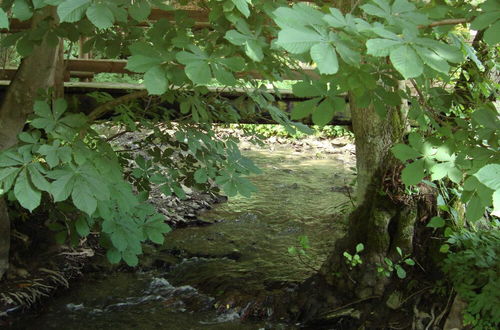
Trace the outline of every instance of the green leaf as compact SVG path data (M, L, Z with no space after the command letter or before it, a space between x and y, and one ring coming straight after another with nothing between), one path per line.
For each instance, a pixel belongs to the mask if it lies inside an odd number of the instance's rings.
M152 53L148 56L144 55L134 55L128 58L128 61L126 67L129 71L141 73L149 70L154 67L159 66L163 62L158 53Z
M160 66L155 66L150 69L145 73L144 78L144 83L147 90L149 94L154 95L162 95L167 91L168 87L167 72Z
M139 261L137 255L127 250L122 253L122 257L125 262L126 262L128 266L133 267L137 266Z
M356 245L356 252L358 253L363 251L364 249L364 244L362 243L360 243Z
M164 219L163 216L156 216L158 217L153 217L148 220L144 225L144 229L149 240L157 244L163 244L164 240L164 234L168 233L171 229L168 225L164 223Z
M347 43L340 41L339 41L335 43L335 49L336 51L345 62L353 66L358 67L359 67L362 62L361 59L361 54L358 52L353 50L349 47L348 47Z
M401 279L407 278L406 277L407 275L405 270L399 265L395 265L396 272L398 277Z
M94 3L87 9L86 14L87 18L99 29L107 29L113 26L115 21L115 18L112 11L110 10L108 6L103 3Z
M493 201L493 205L494 209L492 213L495 216L500 218L500 190L496 190L493 194L492 197Z
M334 116L335 111L334 106L335 108L335 104L329 99L325 99L324 101L319 104L319 105L314 111L312 115L312 119L314 124L319 126L323 126L326 125L331 122Z
M321 74L334 74L338 71L339 67L337 56L335 50L331 44L325 43L318 43L311 47L310 53L311 57L316 63L319 70Z
M497 20L495 23L484 32L484 36L483 38L485 42L492 46L497 45L500 41L500 20ZM496 13L500 14L500 10Z
M402 45L390 51L390 58L392 63L396 70L402 74L405 79L412 78L420 76L423 72L423 64L420 58L417 54L413 48L407 45Z
M126 250L128 245L127 238L127 234L122 226L116 226L114 231L112 232L110 237L113 244L113 245L117 250L122 252Z
M121 254L118 250L114 248L111 248L107 250L106 255L109 262L113 264L117 264L120 262L121 258Z
M500 190L500 164L488 164L480 169L474 176L483 184L488 187L494 190Z
M440 180L446 176L448 172L449 166L450 168L450 163L448 162L443 163L435 164L431 169L432 177L431 175L432 180Z
M225 37L228 41L235 45L241 46L245 44L249 38L249 37L235 30L230 30L226 32Z
M39 9L44 7L50 4L46 3L46 0L32 0L34 9Z
M19 174L16 181L14 188L14 194L21 206L27 209L31 212L40 205L41 199L41 192L35 188L28 178L28 174L26 169L23 169Z
M3 193L4 193L8 192L14 183L16 178L18 174L21 170L21 168L15 167L9 167L5 168L1 168L0 171L0 189L3 189Z
M487 11L479 15L472 21L471 25L471 29L478 30L482 30L486 28L494 22L498 20L499 11Z
M302 82L295 83L292 87L293 94L298 97L302 97L307 98L327 95L327 88L326 84L322 84L317 82L312 82L304 81Z
M7 15L4 10L0 8L0 29L9 29L9 20Z
M495 111L491 109L484 107L477 110L473 113L472 118L478 123L482 125L487 128L489 128L493 130L500 130L500 124L498 119L498 113Z
M50 118L52 116L52 112L50 106L44 101L35 101L34 106L34 113L38 116L46 118Z
M478 196L475 192L467 205L466 212L466 216L469 221L474 222L478 220L483 216L485 209L485 208L479 196Z
M85 237L90 233L90 229L85 217L80 217L76 220L75 224L75 228L80 237Z
M74 172L66 170L59 170L51 172L51 177L56 179L51 185L51 189L50 191L54 198L54 201L57 202L65 200L69 197L73 189L74 183L75 183Z
M90 0L66 0L60 4L57 8L57 12L61 22L66 22L73 23L79 21L84 15L88 7L90 6L91 2Z
M90 216L94 213L97 207L97 202L91 189L86 183L85 181L81 180L76 180L71 194L72 200L75 206L80 210L86 213Z
M424 177L424 162L423 158L418 160L413 162L414 163L409 164L403 169L402 174L402 180L405 185L415 185L421 182L421 181Z
M275 10L273 13L275 17L274 19L277 25L284 29L288 27L296 28L298 27L302 27L307 25L316 26L320 25L323 21L324 14L305 3L298 3L293 6L293 8L285 7L281 7Z
M434 228L440 228L444 227L445 223L445 221L443 218L436 216L434 216L429 222L427 225L427 227Z
M450 245L448 244L443 244L442 246L441 244L440 250L439 248L440 253L448 253L449 249L450 249Z
M232 73L224 69L224 67L218 64L212 64L211 67L215 78L222 84L226 86L232 86L236 85L237 82L235 78Z
M298 29L294 28L287 28L279 32L277 44L285 49L291 53L296 54L301 54L307 52L316 44L323 41L323 37L315 31L306 27Z
M314 99L313 99L301 102L295 102L293 106L291 114L291 118L292 120L296 120L304 118L310 115L315 109L318 103L321 99L320 98L316 98Z
M261 44L256 40L254 40L250 39L246 41L245 46L245 53L248 57L254 61L259 62L263 60L264 58L263 50Z
M207 182L208 178L207 170L204 168L200 168L196 170L194 174L194 178L196 183L202 184Z
M222 65L234 72L238 72L243 70L245 67L245 61L242 57L236 56L235 57L231 57L219 59L218 62Z
M24 21L28 20L33 16L33 12L27 0L15 0L13 5L12 10L13 17L19 19L20 21Z
M463 60L463 53L457 48L453 46L448 45L433 39L425 38L415 38L415 43L421 46L428 48L449 62L458 63Z
M366 4L361 6L360 6L364 12L370 15L376 16L384 18L389 17L391 16L390 9L389 7L383 8L377 6L372 4Z
M409 146L405 144L396 144L391 150L395 157L404 162L404 161L411 160L418 158L422 156L419 152Z
M445 59L441 57L436 53L426 48L416 46L418 47L414 48L416 49L418 54L424 63L433 69L439 72L441 72L447 74L449 71L450 67Z
M51 190L51 186L49 182L46 179L40 172L38 168L37 168L35 164L31 164L27 166L28 172L29 172L31 181L33 184L38 190L45 191L49 192Z
M59 99L58 99L54 102L52 114L54 119L57 120L61 118L61 117L67 109L67 107L68 105L66 100L61 98Z
M140 22L147 20L151 13L151 7L147 0L139 0L134 2L132 6L128 8L130 16L137 21Z
M232 2L241 13L247 18L250 16L250 10L248 4L249 3L251 3L251 0L231 0Z
M379 57L384 57L389 56L390 52L398 46L402 44L401 41L386 39L377 38L375 39L371 39L366 42L367 54Z
M235 183L231 180L232 181L229 181L225 184L222 187L222 188L224 192L228 197L232 197L237 195L238 191L238 189Z
M323 20L327 23L332 27L337 28L341 28L346 26L347 22L345 18L338 8L330 8L330 14L323 17Z
M185 70L186 74L191 81L198 84L202 85L206 85L210 83L212 77L210 68L209 64L205 61L195 61L197 62L192 62L185 66Z

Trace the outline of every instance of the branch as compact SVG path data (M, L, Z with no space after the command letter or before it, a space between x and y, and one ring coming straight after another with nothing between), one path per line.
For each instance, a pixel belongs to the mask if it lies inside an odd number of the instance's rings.
M455 19L445 19L440 21L436 21L431 23L427 25L419 25L418 28L420 29L436 27L436 26L453 25L461 24L470 22L473 19L462 18L459 18Z
M125 95L117 98L109 102L103 104L95 108L88 116L89 120L93 122L94 121L113 109L119 105L139 98L147 96L148 94L147 90L143 90Z
M446 124L445 121L440 118L439 119L439 114L427 104L425 97L420 89L414 79L410 79L411 84L412 84L416 91L419 97L419 100L422 106L431 114L433 119L437 121L439 124L444 126Z

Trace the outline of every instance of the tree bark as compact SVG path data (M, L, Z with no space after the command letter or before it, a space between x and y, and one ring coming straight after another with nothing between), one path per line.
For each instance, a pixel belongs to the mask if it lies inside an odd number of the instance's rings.
M23 59L19 68L7 91L0 108L0 152L14 146L17 142L17 135L22 131L28 117L33 111L34 102L40 89L44 90L52 86L56 87L55 94L60 94L60 83L58 88L56 69L59 63L59 46L49 45L47 38L44 38L40 44L34 47L33 53ZM8 258L10 246L10 221L5 201L1 196L0 199L0 280L8 267ZM57 16L54 7L49 7L37 13L32 22L34 27L42 20L51 19L53 24L57 24L56 20Z
M389 279L377 274L377 264L383 264L385 256L393 260L398 258L396 247L400 248L406 253L412 253L414 227L417 216L415 205L406 205L393 200L383 192L387 183L385 178L390 177L399 167L397 161L392 155L390 149L394 144L401 141L405 131L405 122L402 117L402 111L398 108L390 108L384 118L380 117L372 106L363 110L356 106L354 97L350 94L350 102L357 157L357 207L349 217L349 226L347 234L337 242L331 254L318 273L307 280L299 290L298 305L299 317L302 321L317 320L329 320L338 316L338 312L345 304L383 298ZM357 243L363 243L365 249L360 254L363 264L349 268L343 255L345 251L353 255Z

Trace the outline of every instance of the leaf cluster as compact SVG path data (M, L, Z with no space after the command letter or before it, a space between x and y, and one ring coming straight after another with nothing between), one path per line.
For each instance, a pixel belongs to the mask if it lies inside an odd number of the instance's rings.
M56 206L61 205L62 210L69 205L73 205L74 209L70 209L69 214L81 214L75 218L71 215L64 217L66 223L52 226L58 233L59 240L64 241L68 233L67 228L72 228L82 237L87 236L93 228L99 228L104 234L103 243L108 249L108 259L115 263L123 259L129 265L137 265L137 255L142 253L141 242L148 240L159 244L163 242L163 235L170 230L163 217L157 213L152 206L145 204L143 199L133 193L131 185L123 178L123 170L111 146L91 130L84 115L67 113L67 103L61 99L55 101L52 106L43 101L36 101L33 118L29 122L31 129L19 135L20 144L0 154L0 190L31 212L42 204L42 195L46 195Z

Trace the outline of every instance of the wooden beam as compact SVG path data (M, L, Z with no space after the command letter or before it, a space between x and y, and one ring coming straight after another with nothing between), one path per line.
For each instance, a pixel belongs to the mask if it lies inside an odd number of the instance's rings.
M88 72L97 73L112 73L129 74L134 73L125 69L127 62L126 60L120 60L98 59L71 59L66 61L67 70L72 71Z
M91 59L71 59L67 61L67 69L70 71L75 71L100 73L134 74L125 68L127 61L125 60ZM314 79L319 79L319 74L311 67L305 65L302 71L291 71L290 75L283 77L284 80L298 80L302 79L302 75L304 74ZM253 71L247 71L236 73L236 77L242 79L250 78L255 79L265 79L259 72Z
M69 98L77 98L77 102L70 102L78 107L71 110L74 111L79 111L88 114L99 105L96 100L87 94L91 92L106 92L116 98L135 93L145 91L144 85L140 84L114 83L78 82L64 82L65 95ZM295 102L299 102L308 99L296 97L290 89L278 89L279 97L274 89L268 89L267 92L276 96L278 100L287 104L287 111L291 111ZM229 89L216 87L207 87L211 93L216 93L230 100L234 100L249 93L250 89L240 88L233 88ZM250 116L242 119L240 123L256 124L275 123L268 114L263 113ZM350 118L349 114L338 112L330 123L332 125L350 125ZM180 114L179 104L163 104L163 106L173 110L172 119L173 120L184 116ZM10 83L10 81L0 80L0 102L4 92ZM147 96L136 99L140 102L147 103L150 96ZM311 124L310 119L306 118L302 122L306 124ZM173 88L178 90L178 87Z
M188 18L195 20L195 27L209 27L210 23L208 18L209 12L204 10L192 9L178 9L184 12ZM175 11L166 11L158 9L153 9L149 17L146 21L139 22L138 26L149 26L151 22L154 22L160 19L164 18L168 20L173 23L175 22ZM21 21L17 19L10 19L10 29L1 29L0 33L9 33L22 31L27 30L31 28L31 20L25 21Z
M167 11L159 9L152 9L151 13L147 20L143 22L139 22L138 26L149 26L150 23L158 20L162 18L166 18L171 22L175 22L175 11L182 11L186 13L188 17L195 20L195 27L210 27L209 15L209 11L207 10L197 8L194 6L188 6L188 8L182 6L172 11ZM31 28L31 21L20 21L17 19L10 19L10 30L4 29L0 30L0 33L7 33L23 31ZM290 3L301 2L315 2L312 0L301 0L297 1L289 1Z

